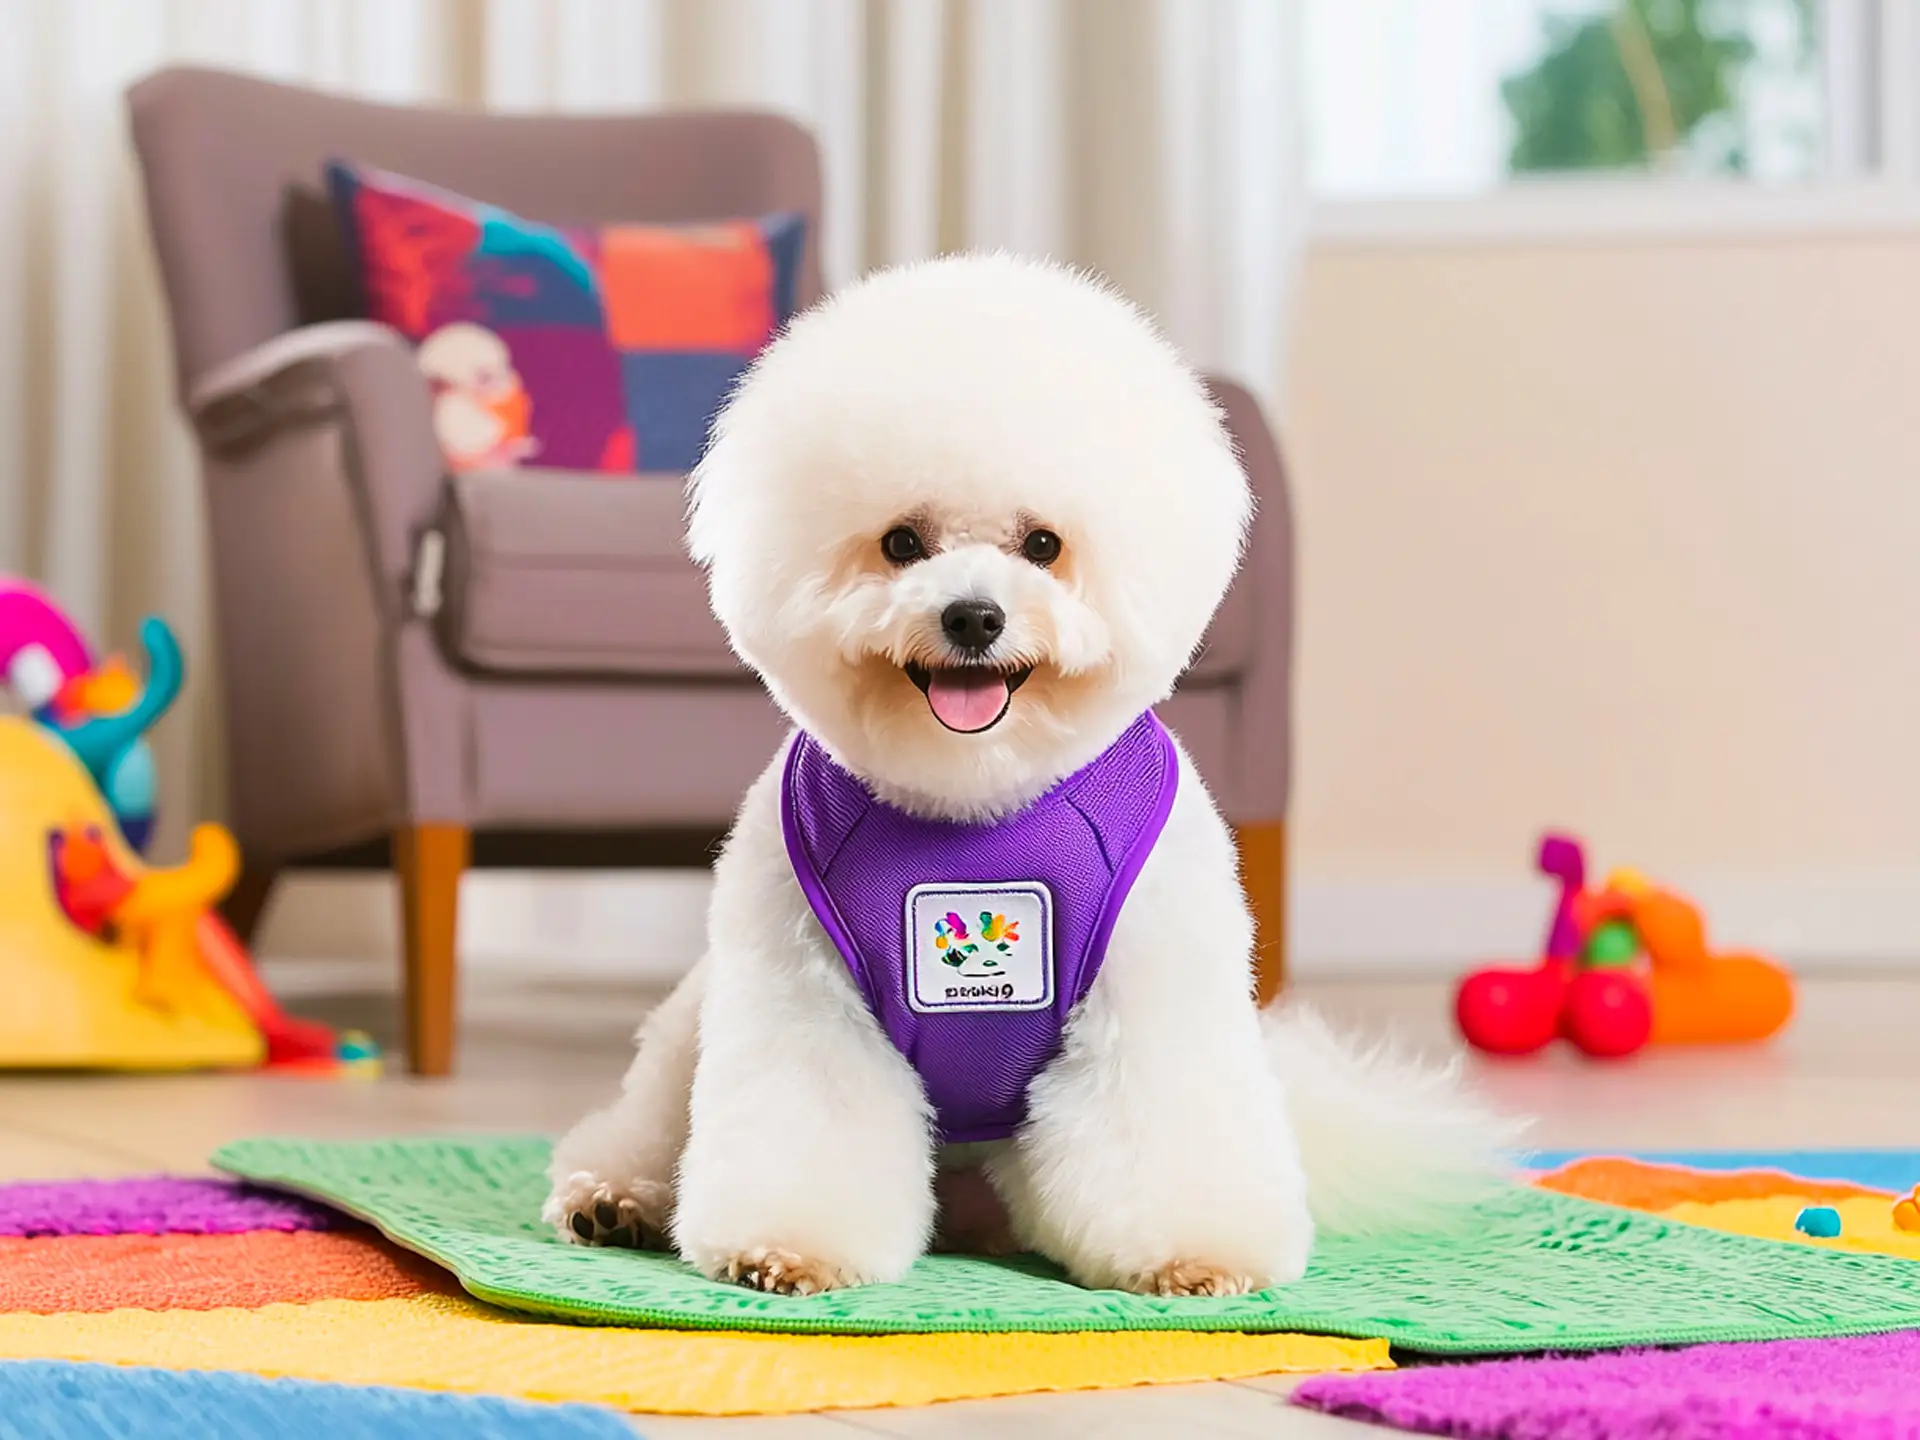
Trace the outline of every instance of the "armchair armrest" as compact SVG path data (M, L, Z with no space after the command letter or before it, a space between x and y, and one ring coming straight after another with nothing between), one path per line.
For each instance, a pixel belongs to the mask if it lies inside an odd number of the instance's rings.
M234 399L246 397L282 372L301 362L331 360L368 346L388 344L404 348L405 342L392 328L371 321L347 320L304 326L284 333L263 344L201 374L187 387L186 405L196 421Z
M443 462L432 425L430 392L408 346L395 331L365 322L339 322L289 331L190 380L183 393L203 450L227 725L231 820L251 865L263 865L380 835L405 814L407 765L401 734L399 658L412 617L408 586L413 538L431 522L442 484Z
M433 515L444 467L432 424L431 393L406 340L388 326L349 319L292 329L198 376L186 388L186 408L208 453L243 471L253 455L291 433L325 425L340 428L340 461L368 529L367 541L378 574L391 586L408 572L414 537Z

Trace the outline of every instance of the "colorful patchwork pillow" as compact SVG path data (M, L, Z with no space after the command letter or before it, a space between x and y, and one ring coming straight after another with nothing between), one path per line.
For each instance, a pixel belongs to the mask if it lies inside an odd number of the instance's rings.
M792 213L687 226L619 224L587 229L543 225L404 177L336 161L327 165L327 179L372 319L392 325L416 345L418 362L434 390L434 423L447 463L455 471L520 465L626 474L691 470L704 448L709 424L738 375L792 315L805 236L804 216Z

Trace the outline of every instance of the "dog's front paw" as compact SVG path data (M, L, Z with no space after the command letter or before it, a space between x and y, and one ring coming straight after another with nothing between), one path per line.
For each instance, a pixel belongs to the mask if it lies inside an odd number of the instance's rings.
M1137 1294L1173 1297L1207 1296L1222 1297L1245 1294L1263 1287L1254 1277L1203 1261L1177 1260L1123 1278L1120 1288Z
M724 1265L724 1278L738 1285L774 1294L801 1296L813 1295L850 1283L838 1268L826 1263L807 1259L781 1249L762 1246L733 1256Z
M669 1250L668 1234L672 1196L667 1187L645 1183L623 1189L604 1182L587 1171L574 1172L558 1184L543 1208L543 1220L555 1228L563 1240L576 1244L646 1250Z

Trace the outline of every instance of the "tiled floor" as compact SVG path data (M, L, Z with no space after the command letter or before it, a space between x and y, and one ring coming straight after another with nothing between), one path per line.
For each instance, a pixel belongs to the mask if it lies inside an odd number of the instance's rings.
M201 1170L211 1149L231 1139L268 1132L344 1136L472 1130L553 1131L609 1092L625 1062L628 1034L655 995L553 986L534 991L492 985L468 996L462 1072L454 1081L361 1084L254 1077L145 1078L23 1076L0 1081L0 1179ZM1538 1115L1537 1143L1551 1147L1920 1146L1920 1113L1911 1088L1919 1074L1920 984L1917 980L1820 980L1806 985L1796 1026L1774 1047L1718 1052L1648 1054L1621 1065L1594 1068L1562 1053L1527 1063L1474 1065L1476 1075L1505 1106ZM961 1403L914 1411L874 1411L768 1420L643 1419L640 1430L654 1436L849 1437L859 1433L912 1437L1193 1436L1301 1437L1349 1427L1284 1406L1287 1381L1255 1382ZM1394 1031L1417 1047L1436 1051L1448 1043L1447 996L1439 984L1375 983L1302 987L1308 996L1341 1022ZM373 999L336 1005L328 1018L389 1029L391 1001Z

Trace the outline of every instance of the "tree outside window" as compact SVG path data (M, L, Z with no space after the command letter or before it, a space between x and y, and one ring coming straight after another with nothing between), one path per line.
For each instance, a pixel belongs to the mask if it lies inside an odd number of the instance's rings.
M1814 154L1820 138L1811 117L1797 127L1766 111L1756 88L1811 83L1817 67L1817 18L1810 0L1621 0L1601 14L1548 13L1542 20L1546 49L1535 64L1506 78L1499 89L1514 130L1507 166L1512 173L1650 167L1738 175L1753 173L1757 150L1766 145ZM1761 138L1755 131L1772 121L1777 133Z

